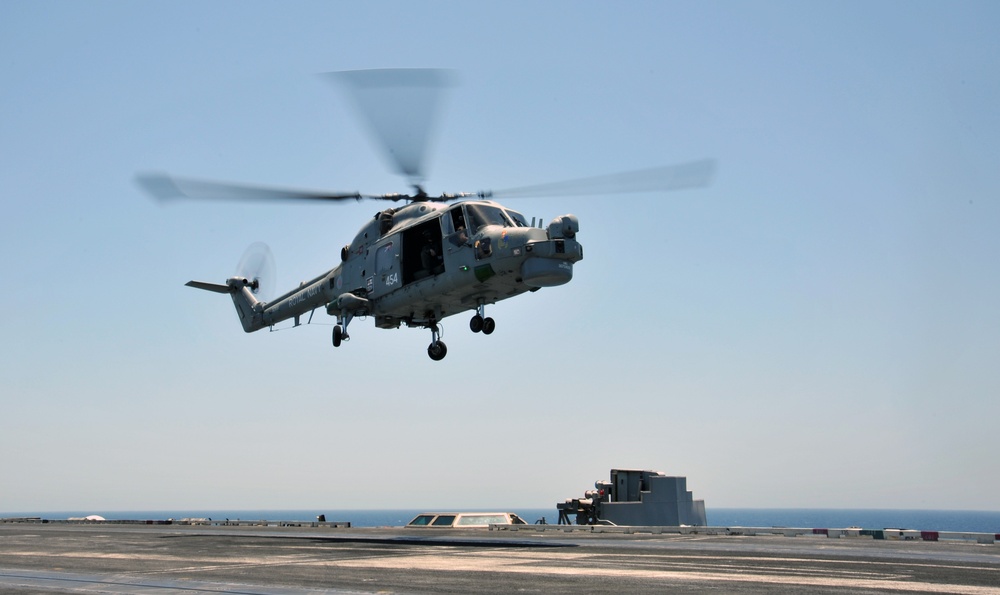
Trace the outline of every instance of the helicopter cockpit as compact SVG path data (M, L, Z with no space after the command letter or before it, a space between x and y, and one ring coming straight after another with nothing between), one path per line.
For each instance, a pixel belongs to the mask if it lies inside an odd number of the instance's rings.
M523 215L515 211L508 210L496 205L480 203L466 203L465 206L470 219L472 233L476 233L482 228L486 226L493 225L504 227L528 227L527 223Z

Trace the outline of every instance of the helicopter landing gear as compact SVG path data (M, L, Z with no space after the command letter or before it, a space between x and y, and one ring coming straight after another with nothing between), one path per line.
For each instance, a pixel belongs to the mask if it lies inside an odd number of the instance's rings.
M477 313L470 321L470 329L475 333L481 332L486 335L492 334L496 326L495 321L489 317L484 318L485 312L485 304L480 304L477 309Z
M432 323L429 327L432 333L432 341L427 350L429 357L435 361L441 361L447 354L447 346L440 338L439 328L436 323Z
M332 340L333 345L335 348L340 346L343 341L349 341L350 337L347 331L347 327L351 319L350 314L339 318L333 329Z

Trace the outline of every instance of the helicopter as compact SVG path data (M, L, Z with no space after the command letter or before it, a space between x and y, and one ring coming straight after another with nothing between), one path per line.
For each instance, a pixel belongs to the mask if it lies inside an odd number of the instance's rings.
M290 320L298 327L303 316L321 309L336 320L331 333L334 348L350 340L349 327L354 318L372 317L377 328L393 330L402 326L431 330L428 357L438 362L448 354L439 323L449 316L471 311L470 331L490 336L497 322L487 314L486 307L525 293L563 285L573 280L574 264L583 260L579 219L571 214L554 217L547 225L491 200L495 197L549 196L679 189L706 185L714 173L714 161L708 160L505 190L429 196L423 185L423 160L440 93L451 85L451 72L437 69L381 69L327 73L348 90L397 172L409 178L412 194L365 195L358 192L320 192L245 185L177 177L162 173L139 173L135 181L160 201L178 198L260 200L385 201L406 203L401 206L383 208L361 226L354 239L340 249L340 263L268 302L258 298L262 288L274 266L270 250L258 243L245 254L238 273L219 283L191 280L186 286L230 296L245 332L250 333Z

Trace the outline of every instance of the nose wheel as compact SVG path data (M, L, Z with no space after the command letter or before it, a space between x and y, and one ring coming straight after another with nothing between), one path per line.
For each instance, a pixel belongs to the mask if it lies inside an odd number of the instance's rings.
M440 331L438 326L435 322L429 326L432 333L432 341L427 350L429 357L435 361L441 361L447 354L447 347L445 343L440 340Z
M477 313L470 321L470 329L475 333L481 332L486 335L490 335L494 332L496 325L494 320L489 317L485 317L485 304L480 304L477 309Z

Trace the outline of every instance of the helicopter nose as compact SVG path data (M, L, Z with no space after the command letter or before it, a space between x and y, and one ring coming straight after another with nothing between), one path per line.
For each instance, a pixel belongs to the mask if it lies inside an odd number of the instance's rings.
M550 223L546 231L548 240L529 242L525 247L525 259L521 266L521 278L526 285L537 288L558 286L569 282L573 275L573 264L583 259L583 246L574 238L579 229L579 220L571 214L556 218Z
M522 264L521 273L524 284L533 287L552 287L567 284L573 277L573 263L569 261L538 257L530 257Z

